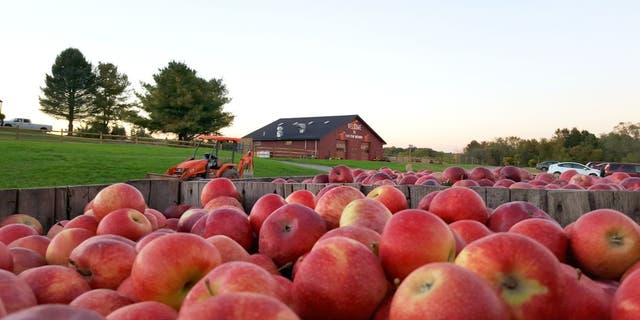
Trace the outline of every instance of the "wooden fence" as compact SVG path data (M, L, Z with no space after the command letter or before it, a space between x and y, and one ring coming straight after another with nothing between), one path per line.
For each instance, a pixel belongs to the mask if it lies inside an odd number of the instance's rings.
M548 213L564 226L576 220L580 215L598 208L611 208L621 211L640 223L640 191L600 191L521 189L472 187L483 198L489 208L494 208L501 204L512 201L528 201ZM15 213L25 213L36 217L47 228L59 220L70 219L83 213L84 206L107 184L100 185L66 186L52 188L0 189L0 218ZM162 211L171 204L178 203L200 206L200 193L207 181L147 180L133 180L127 182L138 188L146 198L149 207ZM268 179L235 180L234 183L242 196L242 203L247 213L255 203L263 194L276 193L284 197L297 190L306 189L316 193L327 184L273 183ZM416 207L421 199L430 192L441 190L447 187L409 186L395 186L403 191L412 208ZM356 184L350 184L366 194L376 187Z

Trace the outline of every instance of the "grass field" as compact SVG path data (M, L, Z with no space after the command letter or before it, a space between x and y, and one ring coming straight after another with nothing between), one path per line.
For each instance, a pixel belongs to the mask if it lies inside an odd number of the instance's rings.
M34 141L12 141L0 140L0 166L3 170L3 175L0 181L0 188L50 187L54 186L111 183L144 178L148 172L162 173L171 166L182 161L191 155L194 150L187 148L176 148L161 146L123 144L76 142ZM271 159L255 159L254 177L298 176L307 176L319 173L319 171L285 164ZM230 157L230 152L221 152L221 158Z
M188 158L193 152L192 148L171 147L155 145L146 145L126 143L98 143L94 140L66 137L34 131L0 128L0 168L4 169L0 182L0 189L13 188L46 187L111 183L144 178L147 173L164 173L167 168ZM286 164L278 160L254 158L255 169L254 177L309 176L327 172ZM280 159L288 161L329 166L344 164L352 168L377 169L384 167L405 171L405 163L366 161L306 159ZM412 164L413 170L430 169L436 171L441 171L451 164L434 165ZM221 159L229 161L231 152L223 151L219 154ZM200 150L199 156L209 150ZM235 164L240 159L236 155Z

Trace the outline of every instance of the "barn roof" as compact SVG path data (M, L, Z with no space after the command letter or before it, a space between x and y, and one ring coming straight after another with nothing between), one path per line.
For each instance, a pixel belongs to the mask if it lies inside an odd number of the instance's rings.
M244 138L250 138L254 140L260 140L264 141L273 140L319 140L328 134L333 132L341 126L356 119L368 127L383 144L387 143L357 115L343 115L339 116L328 116L310 117L288 118L281 118L274 121L269 124L254 131L245 136ZM282 132L278 137L278 131Z

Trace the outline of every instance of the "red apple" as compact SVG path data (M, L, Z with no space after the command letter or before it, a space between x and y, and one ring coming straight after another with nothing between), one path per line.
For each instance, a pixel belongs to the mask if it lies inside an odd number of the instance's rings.
M279 298L280 289L280 285L270 273L256 264L242 261L233 261L222 264L211 271L196 283L184 299L181 309L187 309L195 305L197 302L233 292L252 292Z
M563 172L562 172L558 178L560 180L567 182L571 179L571 177L579 173L576 170L572 169L571 169Z
M518 182L522 181L522 179L521 170L517 167L508 165L508 166L501 167L498 172L498 175L499 179L509 179L515 181L513 182Z
M284 200L288 203L297 203L302 204L312 209L315 209L316 203L315 195L309 190L304 189L302 190L297 190L288 195Z
M470 188L464 187L453 187L440 191L432 200L429 206L429 211L443 219L445 222L450 223L459 220L467 219L479 221L479 222L485 224L488 218L488 211L485 203L481 196Z
M247 216L244 212L237 208L231 207L221 207L210 212L206 217L202 237L207 238L216 235L225 235L237 242L248 251L252 251L255 236L252 229Z
M51 239L61 231L69 220L59 220L61 221L57 221L53 226L51 226L47 232L46 236Z
M220 254L221 258L221 263L232 261L243 261L249 258L249 254L239 243L227 236L223 235L215 235L206 239L206 241L214 245L218 250Z
M379 246L381 238L381 234L371 229L359 226L351 225L353 226L345 226L330 230L323 235L318 241L323 240L327 238L339 236L346 237L357 241L361 243L371 250L377 257L379 254Z
M560 318L565 319L597 320L602 319L610 319L611 315L611 299L597 283L581 273L581 271L567 264L561 263L561 279L563 290L563 294L560 304Z
M136 188L126 183L115 183L99 191L92 201L92 205L93 215L97 218L98 222L111 212L123 208L130 208L143 213L147 205L145 199L141 192Z
M464 268L449 262L437 262L424 265L411 272L402 282L394 294L390 307L390 319L440 319L444 320L453 319L485 319L489 320L510 319L509 311L493 289L485 280L476 274Z
M354 179L352 171L348 166L342 165L336 165L331 168L328 175L329 183L353 183Z
M391 212L382 202L367 198L362 199L357 199L350 202L343 210L339 224L340 227L354 225L369 228L381 234L384 227L393 214Z
M460 180L466 179L468 178L468 174L467 170L461 167L457 166L450 166L446 168L442 171L443 176L442 180L444 184L451 185Z
M150 208L146 208L144 212L145 216L149 217L149 215L153 215L156 219L157 225L156 229L160 229L168 227L167 226L167 218L159 211L155 209Z
M174 233L160 237L149 243L138 253L131 270L131 277L136 297L141 300L152 300L164 303L178 310L182 301L193 285L211 270L221 263L220 255L216 248L200 236L186 233Z
M321 198L324 194L330 190L339 186L342 186L339 184L328 184L326 185L316 193L315 199L316 201L316 206L317 204L317 200Z
M476 187L480 186L479 183L474 180L466 179L462 180L459 180L452 184L452 186L457 187Z
M100 288L115 289L130 275L132 266L137 254L135 247L122 241L99 237L93 237L84 241L75 248L71 253L69 257L69 266L83 276L90 286L94 289Z
M389 285L377 257L367 248L357 241L343 237L331 237L318 242L314 247L301 261L293 280L292 293L294 304L298 310L300 317L308 320L321 319L368 319L372 317L378 306L385 298Z
M155 301L141 301L121 307L109 314L106 318L108 320L176 320L178 317L178 312L166 304Z
M9 250L9 249L4 243L0 242L0 270L14 271L13 270L13 258Z
M65 229L60 232L53 238L51 240L46 252L45 258L48 264L67 266L70 254L73 249L85 240L93 236L91 232L83 228L71 228L69 229Z
M640 319L640 272L633 272L624 279L616 291L612 302L611 315L611 319L620 320L625 320Z
M417 209L425 210L428 211L429 209L429 207L433 199L440 191L433 191L423 196L419 202Z
M466 244L470 243L476 240L489 235L493 233L490 229L483 224L475 220L468 220L458 220L448 225L456 233L457 233Z
M455 263L472 271L484 278L511 309L511 319L557 319L560 308L558 301L561 296L560 269L558 260L548 249L530 238L514 233L501 232L493 234L477 240L467 245L455 259Z
M22 223L13 223L0 227L0 241L6 245L7 245L16 240L20 238L32 235L37 235L38 233L34 228Z
M31 227L36 230L37 234L43 234L43 227L39 220L32 216L25 214L13 214L3 218L0 223L0 227L11 224L17 223L24 224Z
M255 253L248 256L244 261L255 264L261 267L270 273L274 275L281 275L277 265L275 263L270 257L264 254L259 253Z
M32 250L38 253L44 258L46 255L46 251L48 247L51 240L47 237L42 235L32 235L28 236L12 241L7 247L9 248L20 247Z
M312 209L304 205L292 203L293 204L287 204L277 209L266 218L260 230L259 237L259 252L264 254L272 258L276 265L281 266L294 263L299 256L309 251L315 243L326 231L325 221Z
M255 203L251 209L249 215L249 221L254 232L258 234L263 223L266 218L274 211L287 203L283 197L278 194L274 193L269 193L260 197Z
M239 200L241 199L240 195L236 187L230 179L220 177L222 178L215 178L208 181L203 188L200 195L201 205L203 206L207 204L210 200L218 196L228 196L233 197Z
M18 277L25 281L31 288L36 297L38 304L57 303L67 304L81 294L90 290L89 286L82 276L72 269L58 265L46 265L29 269L19 274Z
M556 222L548 219L533 218L520 221L512 226L508 231L524 235L538 242L546 247L557 257L560 262L566 262L567 260L568 247L569 239L561 226Z
M261 294L250 292L234 292L216 296L212 298L201 301L188 308L181 309L179 315L180 319L202 320L211 319L212 315L219 315L217 318L228 320L261 319L262 320L298 320L299 318L290 308L276 298Z
M74 320L78 319L87 320L104 320L105 318L98 313L94 311L78 307L60 304L52 303L50 304L43 304L27 308L15 313L13 313L2 319L5 320L33 320L37 319L58 320Z
M169 206L163 211L163 215L168 219L173 218L179 219L184 212L192 207L191 205L183 204L173 204Z
M204 205L203 209L211 211L211 210L225 206L230 206L235 207L243 211L244 211L244 209L242 205L238 199L234 197L228 196L218 196L210 200Z
M620 184L625 190L639 190L640 188L640 177L628 177L621 181Z
M95 311L105 317L112 312L127 305L134 303L133 300L120 294L116 291L111 289L94 289L81 294L68 304L71 306Z
M523 201L512 201L510 202L504 203L495 208L491 213L488 220L487 225L489 229L495 232L507 232L513 225L522 220L532 218L552 219L547 213L529 202Z
M159 237L163 236L167 234L175 233L176 231L172 229L163 228L154 231L141 238L141 239L136 242L134 246L137 252L138 252L145 246L150 242L154 240Z
M318 174L314 176L312 180L312 183L329 183L329 179L328 174Z
M366 196L368 198L373 199L382 203L393 213L409 208L409 204L405 195L402 191L392 185L382 185L375 188L369 192Z
M47 264L45 258L38 253L30 249L23 248L19 247L9 248L9 250L13 259L13 273L18 274L25 270L45 265Z
M492 171L485 167L476 167L471 170L471 171L468 178L475 181L479 181L483 179L487 179L491 181L496 181L495 176L494 176Z
M318 198L315 210L325 221L328 230L336 228L339 226L340 217L344 209L351 201L365 197L361 191L351 186L338 186L329 190Z
M177 231L182 232L190 232L195 224L204 216L211 211L200 208L192 208L185 211L178 220Z
M10 271L0 269L0 301L2 301L8 314L33 306L37 305L36 297L31 288L26 282Z
M96 217L92 215L80 215L70 220L65 224L64 229L75 228L82 228L86 229L91 232L95 235L97 232L98 225L98 221Z
M509 188L513 183L514 185L515 181L510 179L499 179L494 182L493 187L498 187Z
M142 237L152 232L153 230L151 224L145 215L138 210L126 208L113 210L99 222L97 230L97 235L112 234L120 235L131 240L136 241Z
M619 279L622 274L637 261L640 260L640 232L637 224L630 218L617 210L609 209L597 209L580 216L575 222L568 233L571 253L583 271L595 277L605 279Z
M418 209L406 209L395 214L389 221L382 232L379 250L381 262L387 275L395 281L404 279L407 275L417 268L427 263L453 261L455 254L455 240L452 232L447 225L440 218L429 212Z

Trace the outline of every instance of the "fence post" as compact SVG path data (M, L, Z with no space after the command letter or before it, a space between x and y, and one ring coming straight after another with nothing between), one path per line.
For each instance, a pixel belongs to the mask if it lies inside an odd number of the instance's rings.
M99 140L102 145L103 142L103 134L101 131L99 135Z

